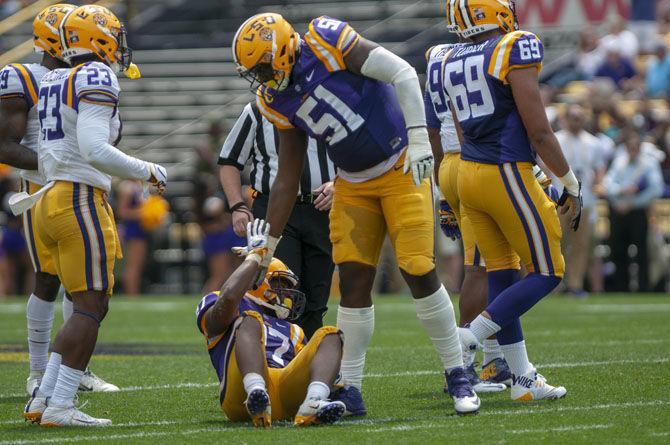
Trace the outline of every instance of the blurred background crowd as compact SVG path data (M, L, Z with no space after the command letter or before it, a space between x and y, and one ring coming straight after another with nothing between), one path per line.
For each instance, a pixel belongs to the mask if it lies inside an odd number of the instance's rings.
M105 2L128 20L129 38L145 78L137 82L124 81L121 114L125 122L122 149L168 165L173 180L165 200L146 194L141 185L127 181L116 183L111 197L124 246L124 260L118 265L118 291L130 295L142 293L194 293L218 288L236 264L228 248L245 241L232 230L230 213L219 181L217 161L223 142L242 108L252 97L244 80L236 78L229 47L234 31L244 17L263 9L283 13L302 33L309 19L324 14L348 20L357 31L385 44L425 72L424 50L434 44L455 40L444 28L444 1L431 0L347 1L346 7L321 0L221 0L112 1ZM670 276L670 0L615 0L596 2L588 0L516 0L522 27L538 33L546 46L546 57L541 80L546 109L566 156L584 187L585 222L576 234L564 229L564 252L568 269L561 292L577 297L608 291L669 291ZM9 195L19 187L16 173L4 166L0 168L1 227L0 250L0 296L27 293L32 275L19 219L12 217L6 206ZM0 0L0 61L4 66L3 48L8 54L25 41L30 32L29 23L2 27L32 1ZM439 268L451 292L459 290L462 272L461 245L438 234ZM389 246L385 248L377 282L380 293L404 292ZM19 60L31 60L29 54L19 54Z

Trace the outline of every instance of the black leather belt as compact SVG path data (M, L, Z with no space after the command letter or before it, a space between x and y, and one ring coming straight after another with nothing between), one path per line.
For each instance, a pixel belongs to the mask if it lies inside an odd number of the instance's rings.
M313 194L304 194L296 196L296 204L313 204L314 202L320 194ZM256 199L261 196L269 197L267 195L253 189L252 196L255 200Z

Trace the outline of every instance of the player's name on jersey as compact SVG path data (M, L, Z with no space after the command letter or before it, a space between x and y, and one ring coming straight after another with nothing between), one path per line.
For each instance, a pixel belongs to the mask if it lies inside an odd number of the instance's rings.
M471 45L458 47L454 50L453 57L459 57L470 53L479 52L483 50L489 42L488 40L483 43L478 45Z

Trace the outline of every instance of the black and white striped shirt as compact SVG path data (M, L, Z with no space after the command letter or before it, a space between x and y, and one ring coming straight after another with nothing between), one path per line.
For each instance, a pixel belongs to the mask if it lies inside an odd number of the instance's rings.
M231 130L223 145L218 162L219 165L233 165L242 171L248 160L252 162L250 177L252 186L255 190L264 194L269 193L277 173L278 165L278 156L277 152L278 136L277 129L266 119L262 116L254 102L246 105L242 113ZM316 140L309 138L308 147L305 159L305 164L300 182L299 194L309 194L324 183L332 180L335 176L335 167L327 156L325 147L319 147Z

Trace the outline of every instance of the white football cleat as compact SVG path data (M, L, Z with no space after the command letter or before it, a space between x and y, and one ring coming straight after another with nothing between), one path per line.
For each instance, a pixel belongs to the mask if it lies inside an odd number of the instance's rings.
M42 397L38 397L37 393L39 388L35 388L32 393L31 398L25 406L23 414L24 419L31 422L36 423L40 422L43 414L47 407L47 402L46 398Z
M312 399L308 399L302 403L294 419L294 425L299 426L304 426L324 424L331 424L339 420L344 414L347 406L341 401L336 401Z
M515 401L526 401L552 399L558 399L563 397L567 394L567 390L561 386L556 387L549 385L541 374L537 373L536 369L533 369L526 374L519 376L513 375L513 382L511 388L511 398Z
M57 406L51 405L46 408L43 413L41 419L40 426L45 427L81 426L86 427L95 427L108 426L112 424L111 419L101 419L95 418L84 413L74 406Z
M84 373L81 379L80 384L78 389L81 391L104 392L116 392L120 390L117 386L107 382L100 378L87 368Z
M44 374L44 372L33 372L31 371L29 376L26 382L26 391L29 396L32 396L35 389L39 387Z
M462 415L471 414L477 414L480 408L481 402L466 375L465 370L461 367L452 369L450 373L445 372L446 384L445 391L451 396L454 402L454 408L457 413Z

